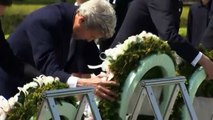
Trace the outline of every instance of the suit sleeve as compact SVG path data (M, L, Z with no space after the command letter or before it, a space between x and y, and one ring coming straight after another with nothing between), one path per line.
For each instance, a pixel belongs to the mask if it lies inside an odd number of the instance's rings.
M149 9L151 16L152 19L158 31L159 36L163 39L168 41L169 44L172 49L176 51L177 54L190 63L194 60L197 55L198 55L199 51L198 51L189 43L185 40L178 34L179 22L180 13L179 12L180 7L178 6L179 2L178 0L152 0L152 2L150 5Z
M57 58L55 48L56 50L56 44L53 37L54 32L54 29L58 29L56 27L61 18L60 19L60 14L58 10L52 7L55 7L53 6L50 7L45 8L47 9L42 9L46 11L45 12L41 11L31 16L33 20L29 26L27 32L27 34L31 43L34 61L36 65L40 72L46 75L54 76L55 77L59 77L62 82L66 82L70 75L69 73L64 72L64 68L60 65L59 58Z

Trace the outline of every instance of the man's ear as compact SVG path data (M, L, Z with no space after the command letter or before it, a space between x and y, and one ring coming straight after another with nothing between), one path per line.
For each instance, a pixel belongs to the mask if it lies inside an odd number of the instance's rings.
M85 17L80 15L79 16L79 23L81 24L85 22Z

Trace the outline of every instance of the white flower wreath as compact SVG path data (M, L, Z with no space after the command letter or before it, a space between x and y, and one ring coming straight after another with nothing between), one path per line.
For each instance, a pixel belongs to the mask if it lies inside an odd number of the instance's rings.
M110 76L114 76L114 78L109 80L115 80L121 85L118 87L112 87L111 89L117 93L119 95L121 95L123 86L124 82L125 84L125 79L130 72L135 69L138 65L140 60L143 58L153 54L164 53L168 54L169 56L173 57L173 54L167 42L161 39L155 35L144 31L139 34L134 36L131 36L127 38L122 44L119 44L113 48L106 50L104 53L106 57L103 62L101 66L103 71L106 71L106 74ZM117 101L111 102L103 100L102 100L99 102L99 106L102 117L102 119L111 120L116 120L120 119L118 114L119 104L119 100Z
M23 94L24 92L24 97L25 97L30 93L30 89L34 88L35 89L41 88L41 87L49 84L53 84L55 82L59 82L59 78L54 78L50 76L39 75L41 76L34 78L32 82L26 84L22 87L18 87L19 92L13 97L9 98L8 100L6 99L2 96L0 96L0 120L5 120L7 117L7 113L11 111L10 110L14 108L15 104L19 104L20 103L19 98L22 92ZM22 95L21 97L23 97Z

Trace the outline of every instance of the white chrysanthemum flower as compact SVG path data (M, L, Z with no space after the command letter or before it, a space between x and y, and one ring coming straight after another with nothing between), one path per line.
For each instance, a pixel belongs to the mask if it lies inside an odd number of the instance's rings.
M25 88L23 87L19 87L17 88L21 93L21 91L26 95L24 96L28 95L28 91L27 90L25 86Z
M112 49L108 49L104 52L106 56L110 56L114 53L115 49L116 48Z
M43 77L43 81L45 85L50 84L51 84L56 81L54 79L52 76L43 76L42 79Z
M44 75L41 75L38 77L32 79L40 85L38 86L42 86L44 83L42 77Z
M142 31L138 36L141 38L144 38L142 37L146 36L147 32L146 34L146 31Z
M0 120L5 120L6 119L6 115L7 115L5 111L1 108L0 109Z
M115 49L117 49L117 50L122 48L122 45L124 44L120 44L116 45Z
M132 40L136 37L130 36L132 37L128 37L128 39L124 41L124 43L122 44L128 45L132 43Z
M111 55L112 54L112 50L114 49L109 49L104 52L104 53L107 57Z
M116 60L118 56L116 55L118 54L114 54L110 56L113 58L111 59Z
M55 77L55 82L59 81L61 80L57 77Z
M108 74L108 79L106 80L113 80L111 79L115 76L114 75L110 70Z
M127 38L129 39L125 40L131 42L129 43L133 43L137 42L137 36L131 36Z
M128 39L124 41L124 43L122 45L125 50L127 50L129 48L130 44L137 42L138 42L138 36L131 36L129 37L128 38Z
M28 83L23 86L23 90L27 91L31 86L30 87L30 83Z
M125 43L123 44L119 44L116 49L118 49L119 51L119 49L125 52L128 48L129 44Z
M118 45L117 47L118 47L116 51L112 54L112 58L115 60L116 60L118 56L124 54L125 51L123 50L122 45ZM118 48L119 48L119 49L118 50Z
M13 107L14 106L17 101L18 103L18 97L20 94L21 93L17 93L14 97L11 97L8 101L9 104L12 109Z
M8 112L10 109L9 103L8 103L7 99L6 99L2 96L0 96L0 108L4 109L3 110L3 111Z
M145 35L146 40L147 39L149 39L153 37L153 34L149 32Z
M155 38L153 39L159 40L159 37L156 35L154 33L152 37Z
M31 82L30 81L29 86L33 88L37 88L38 86L39 85L35 82Z
M26 96L29 92L28 91L29 88L35 88L39 85L35 82L31 82L26 84L22 87L18 87L18 90L24 92Z
M102 71L106 71L109 70L109 66L112 64L108 61L110 60L105 60L104 62L103 60L102 67Z

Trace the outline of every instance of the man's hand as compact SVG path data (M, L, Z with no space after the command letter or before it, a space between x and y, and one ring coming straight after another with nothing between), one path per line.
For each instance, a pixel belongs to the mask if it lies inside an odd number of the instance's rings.
M109 86L114 85L114 86L118 86L118 84L114 81L108 81L102 76L97 76L93 77L89 79L79 79L77 85L78 86L91 86L95 88L95 93L98 97L112 101L114 101L117 96L117 94L113 92L109 89Z
M209 79L213 80L213 63L207 56L203 55L202 54L201 60L200 58L199 64L202 65L206 73L207 77L206 79L209 80L211 80Z

